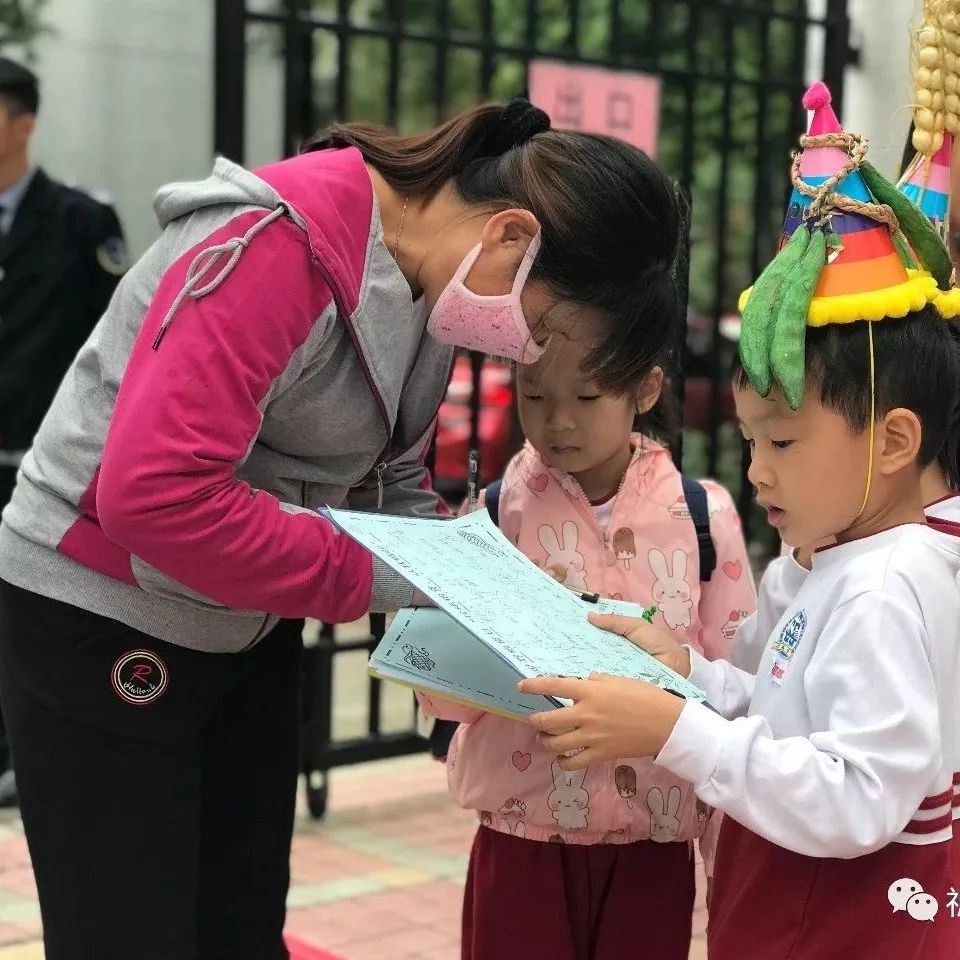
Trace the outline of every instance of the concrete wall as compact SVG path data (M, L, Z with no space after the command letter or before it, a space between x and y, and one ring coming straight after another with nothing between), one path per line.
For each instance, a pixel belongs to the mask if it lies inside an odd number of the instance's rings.
M891 176L897 171L910 125L913 96L913 66L911 58L911 32L918 24L922 5L920 0L852 0L851 12L855 25L855 35L861 50L859 68L847 72L843 122L850 129L866 134L870 140L872 161Z
M849 7L852 24L852 41L860 49L860 63L846 72L844 106L841 120L846 128L866 135L870 140L871 160L890 176L897 171L910 123L912 92L911 31L917 24L922 7L922 0L850 0ZM808 49L808 74L810 80L819 79L821 72L823 39L822 32L812 32ZM811 13L821 15L827 0L809 0Z
M50 0L44 16L56 32L39 43L34 67L41 76L43 101L34 145L34 157L55 177L112 194L133 252L141 253L157 233L150 200L157 186L167 181L202 176L209 170L212 152L213 4L208 0Z

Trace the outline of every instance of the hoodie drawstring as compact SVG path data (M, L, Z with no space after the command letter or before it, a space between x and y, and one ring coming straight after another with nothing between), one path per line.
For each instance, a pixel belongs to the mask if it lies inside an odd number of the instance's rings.
M188 298L196 300L216 290L228 277L255 236L288 212L285 205L280 205L249 228L244 235L231 238L224 243L211 246L203 250L194 259L187 270L185 284L165 315L151 348L156 351L184 301ZM208 283L201 285L209 277ZM229 254L229 260L224 261Z

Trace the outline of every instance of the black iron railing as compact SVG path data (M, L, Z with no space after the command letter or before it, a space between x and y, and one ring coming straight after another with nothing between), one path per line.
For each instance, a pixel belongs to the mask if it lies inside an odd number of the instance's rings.
M247 115L247 64L250 53L267 35L269 53L282 68L282 132L275 156L293 154L308 134L334 119L375 120L404 129L428 126L471 102L525 92L529 63L539 57L616 69L637 69L660 76L662 84L659 160L692 203L689 257L677 280L689 289L691 328L680 318L674 384L688 412L684 464L687 472L718 476L737 493L747 532L751 530L751 496L741 444L729 420L729 369L735 347L721 334L721 319L736 310L736 297L774 250L787 195L787 160L805 121L800 99L805 86L809 50L816 49L838 113L842 109L844 67L852 61L847 0L828 0L823 17L811 17L804 0L271 0L216 0L215 117L215 150L243 163ZM311 808L319 815L325 803L325 773L333 766L424 749L414 729L398 734L381 733L379 684L371 680L368 736L346 742L332 741L330 723L333 659L343 649L369 648L383 627L375 621L374 637L345 648L325 633L318 648L307 652L311 694L305 737L305 768L312 777ZM474 362L471 447L477 447L480 362Z

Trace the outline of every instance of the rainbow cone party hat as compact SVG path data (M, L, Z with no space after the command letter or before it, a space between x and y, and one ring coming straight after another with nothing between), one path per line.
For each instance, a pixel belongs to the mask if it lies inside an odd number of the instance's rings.
M898 185L901 193L915 204L926 215L939 235L945 238L949 207L951 154L954 137L948 132L944 132L942 145L932 157L917 152L904 172ZM949 291L938 291L934 303L939 313L946 319L952 319L960 315L960 290L953 285Z
M898 185L902 193L923 211L942 235L947 219L950 178L950 160L952 145L952 136L945 132L943 144L931 158L917 152L904 173Z
M865 139L842 129L831 106L831 95L823 83L815 83L806 93L802 103L813 112L808 134L800 139L801 152L794 157L791 173L793 186L778 253L753 285L739 298L743 318L740 351L744 369L753 387L765 397L777 382L791 407L797 410L802 400L805 378L805 327L902 317L934 301L938 287L949 289L950 261L942 241L922 212L869 164Z

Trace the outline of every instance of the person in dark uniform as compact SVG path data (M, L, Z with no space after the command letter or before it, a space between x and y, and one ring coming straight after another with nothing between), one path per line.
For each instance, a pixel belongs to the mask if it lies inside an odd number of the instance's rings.
M29 146L39 107L39 83L33 72L8 59L0 58L0 510L7 504L16 481L17 467L42 419L67 368L103 312L128 262L120 224L113 208L82 191L54 181L30 161ZM16 786L3 728L0 720L0 806L16 803Z

